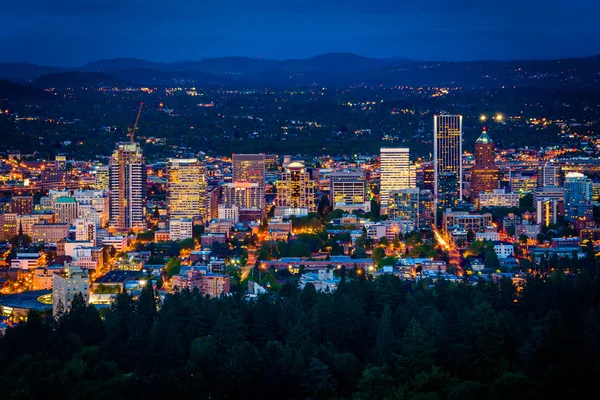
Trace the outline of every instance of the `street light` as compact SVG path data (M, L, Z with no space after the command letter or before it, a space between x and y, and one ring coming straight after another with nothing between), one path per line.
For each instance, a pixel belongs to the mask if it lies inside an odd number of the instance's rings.
M481 122L485 122L487 120L487 116L484 114L482 114L479 118Z
M504 117L501 113L497 113L495 117L496 122L503 122L504 118Z

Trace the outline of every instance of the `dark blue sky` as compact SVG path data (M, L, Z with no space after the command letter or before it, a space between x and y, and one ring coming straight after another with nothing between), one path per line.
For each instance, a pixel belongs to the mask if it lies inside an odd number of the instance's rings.
M496 1L474 0L436 0L407 2L399 0L76 0L1 0L0 5L0 61L23 61L68 66L104 58L121 57L137 57L155 61L191 60L214 56L237 55L282 59L307 57L328 52L352 52L366 56L383 57L396 56L427 60L528 59L582 56L600 53L600 27L597 22L600 14L600 0L512 0Z

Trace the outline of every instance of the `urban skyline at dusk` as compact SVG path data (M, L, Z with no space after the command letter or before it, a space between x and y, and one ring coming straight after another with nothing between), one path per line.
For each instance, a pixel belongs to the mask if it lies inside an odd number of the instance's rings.
M0 6L0 353L0 399L19 399L385 400L537 400L594 398L600 366L600 55L597 2L585 0L478 2L470 0L417 2L227 0L210 4L189 0L9 0Z

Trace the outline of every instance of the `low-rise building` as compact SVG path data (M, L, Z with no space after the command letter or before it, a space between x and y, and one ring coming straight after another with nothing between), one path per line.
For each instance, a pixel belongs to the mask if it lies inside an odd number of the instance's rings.
M31 238L33 242L53 243L57 243L62 240L68 237L69 233L69 223L55 223L53 224L37 224L33 225Z

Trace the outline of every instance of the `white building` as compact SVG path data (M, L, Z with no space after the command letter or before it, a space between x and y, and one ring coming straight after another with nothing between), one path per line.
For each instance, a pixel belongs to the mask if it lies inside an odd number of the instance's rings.
M74 190L73 195L78 204L78 218L83 218L94 221L98 227L106 227L109 221L110 199L106 192L99 190Z
M224 204L219 204L218 207L218 219L228 219L233 220L236 225L239 221L239 207L232 205L228 207Z
M74 221L75 231L75 241L91 241L95 246L97 239L96 233L97 229L97 226L95 221L79 218Z
M505 242L494 242L494 250L498 258L505 258L512 257L514 254L514 248L513 244Z
M52 289L53 305L53 315L59 315L70 311L73 300L76 294L81 293L87 305L89 298L90 285L88 271L68 264L63 270L62 274L55 274L53 277Z
M35 269L43 264L43 255L39 253L35 252L17 252L17 256L11 260L11 268L16 268L26 270L31 270Z
M503 189L495 189L493 193L489 193L483 192L479 194L479 208L486 208L501 207L510 208L519 206L519 200L521 196L519 193L513 193L507 192Z
M113 246L117 252L123 251L127 246L127 237L123 236L108 236L102 240L102 245L105 246Z
M169 232L170 240L174 241L178 241L193 238L193 219L172 219L169 223Z
M302 290L307 284L313 284L317 292L325 291L329 291L331 292L336 290L338 285L341 280L340 278L335 278L332 270L318 270L317 273L312 272L301 275L299 282L299 285Z

